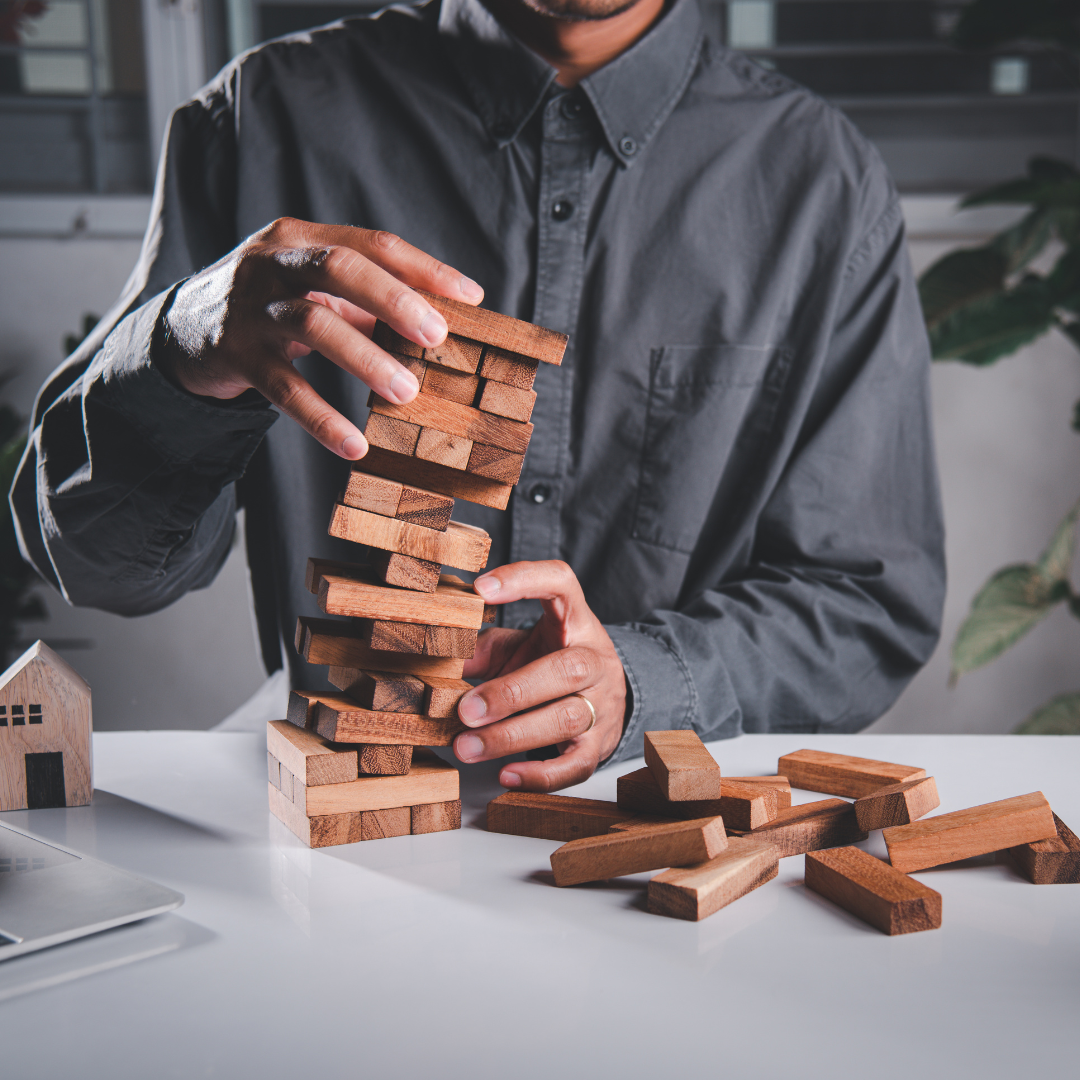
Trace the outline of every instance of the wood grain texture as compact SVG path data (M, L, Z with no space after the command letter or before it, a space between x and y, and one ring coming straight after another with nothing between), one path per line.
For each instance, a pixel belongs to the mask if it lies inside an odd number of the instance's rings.
M340 688L352 699L364 708L384 712L422 714L425 686L418 677L403 673L365 671L358 673L356 678L348 687Z
M1054 813L1056 836L1043 840L1011 847L1000 853L1015 870L1034 884L1080 883L1080 838Z
M476 650L478 631L469 629L433 625L427 627L423 647L424 655L432 656L462 658L467 659L472 657Z
M777 813L773 820L748 832L737 830L737 835L767 840L779 848L781 858L802 854L809 851L847 845L867 838L868 834L859 829L852 804L838 799L828 799L799 805Z
M313 731L315 722L315 711L314 696L303 692L291 691L288 701L286 717L286 722L290 725L302 730Z
M531 389L523 389L493 380L487 380L484 385L476 406L482 411L523 422L529 422L535 405L537 393Z
M443 315L447 322L450 332L470 340L520 353L533 359L556 365L560 365L568 342L566 335L481 308L472 306L417 290Z
M770 787L746 785L723 778L721 784L721 795L719 799L674 802L666 800L652 771L648 767L617 778L617 798L619 806L629 811L667 819L676 818L686 819L720 815L724 820L726 828L748 830L763 824L775 817L778 811L775 790Z
M857 798L870 794L880 788L924 777L925 769L857 757L810 750L801 750L781 757L778 763L778 773L786 776L793 787L828 794Z
M414 805L411 809L411 832L415 835L461 829L461 803L460 798L441 802L426 803Z
M409 835L411 831L411 809L404 806L361 812L361 840L363 841Z
M650 880L647 893L648 910L652 913L693 921L703 919L764 884L777 876L780 856L777 847L765 841L733 837L726 849L713 859L687 867L668 869Z
M268 749L267 754L268 780L273 786L280 789L280 762Z
M513 486L483 477L454 470L379 447L371 447L362 461L365 472L417 485L424 489L497 509L506 509Z
M300 783L288 769L279 764L278 789L283 793L281 794L292 802L294 798L294 789Z
M482 344L468 339L451 332L440 346L424 349L423 358L427 362L468 375L473 375L477 370L482 352ZM427 380L425 380L425 390L427 387Z
M427 528L445 532L449 525L454 505L454 498L411 485L404 484L396 515L401 520Z
M294 794L294 804L300 807L309 817L406 807L422 803L451 801L460 798L458 770L437 759L419 759L414 761L409 773L403 776L365 776L347 783L305 788Z
M436 463L451 469L463 470L467 468L473 448L472 440L425 426L421 430L415 451L415 456L420 459Z
M910 823L922 817L941 804L933 776L920 779L889 786L856 800L855 811L860 828L867 832Z
M665 798L671 801L711 800L721 798L721 768L696 733L689 730L664 730L644 733L644 758Z
M410 745L363 745L358 747L359 765L359 776L374 775L387 776L406 775L411 769L414 748Z
M308 817L301 808L286 798L278 789L268 784L269 807L272 814L277 818L304 843L314 848L359 842L361 838L361 813Z
M473 406L479 392L481 380L476 374L466 374L461 371L432 364L426 370L423 391L446 400L469 406ZM480 351L477 347L477 363Z
M743 784L754 785L771 788L776 792L777 802L777 811L791 807L791 786L787 777L778 775L772 776L764 776L730 777L725 777L723 781Z
M900 826L884 829L883 834L892 864L898 870L907 873L1057 836L1052 810L1041 791L1028 794L977 806Z
M859 848L842 847L823 851L808 852L805 861L805 885L886 934L894 935L941 928L942 904L940 894Z
M550 794L523 792L508 792L490 801L487 807L487 830L493 832L564 842L582 838L606 835L614 824L638 819L611 802Z
M422 592L434 592L438 586L442 570L441 564L404 555L394 552L372 551L370 565L372 577L379 582L396 587Z
M481 571L486 565L491 543L489 535L482 529L451 521L445 532L426 528L395 518L387 518L337 503L335 507L329 529L330 535L357 543L471 571Z
M519 481L524 461L524 454L518 454L493 446L478 442L473 444L469 459L466 466L469 473L490 478L506 484L514 485Z
M435 718L456 717L458 702L472 688L471 684L463 680L426 676L421 679L425 688L422 705L422 710L425 715Z
M430 428L469 440L499 447L514 453L525 454L533 429L533 425L495 416L470 407L458 404L421 392L412 401L405 403L391 403L376 395L373 400L371 416L381 416L421 428Z
M464 728L455 718L435 719L404 713L387 713L364 709L344 694L312 694L315 716L315 730L329 741L342 743L395 744L419 746L448 746Z
M421 425L417 423L409 423L397 417L372 411L368 416L363 433L370 445L404 455L412 455L420 434Z
M539 362L509 351L490 346L485 350L479 371L482 378L522 390L528 391L532 389L539 366Z
M358 469L351 469L342 500L346 505L373 513L388 517L396 517L404 485L399 482L368 474Z
M372 339L379 347L388 352L401 354L408 357L419 358L423 355L424 347L409 340L395 331L387 324L378 319L373 327Z
M309 786L348 782L358 776L357 748L335 746L317 734L297 727L286 721L270 721L267 726L267 751L304 785Z
M427 629L424 625L382 620L364 619L360 621L363 640L374 650L393 652L409 656L422 655Z
M645 829L612 833L570 841L552 853L550 859L556 885L563 886L576 884L673 866L685 866L710 860L726 849L728 842L721 818L705 818Z
M406 654L376 650L364 645L362 649L343 658L353 661L346 665L331 665L328 676L330 684L342 690L359 670L402 671L422 678L427 676L456 680L462 677L464 661L459 659L436 657L426 657L421 654ZM308 662L317 663L327 663L326 658ZM309 649L309 655L315 653L315 649ZM350 643L354 639L345 639Z

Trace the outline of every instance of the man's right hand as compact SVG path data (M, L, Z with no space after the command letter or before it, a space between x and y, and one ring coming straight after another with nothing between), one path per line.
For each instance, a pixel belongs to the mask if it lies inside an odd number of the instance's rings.
M213 265L192 276L178 290L164 320L167 332L163 355L154 358L172 381L194 394L228 400L253 387L329 449L345 459L355 460L367 453L367 442L357 427L328 404L293 367L292 360L316 350L387 400L401 404L413 399L420 388L413 374L369 338L377 318L422 347L435 347L446 338L447 322L414 288L475 305L484 293L474 281L389 233L342 226L320 225L284 218L270 224Z

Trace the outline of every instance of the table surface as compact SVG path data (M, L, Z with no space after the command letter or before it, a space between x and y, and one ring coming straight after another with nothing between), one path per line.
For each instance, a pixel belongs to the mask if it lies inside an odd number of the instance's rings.
M305 1077L659 1077L689 1066L699 1075L812 1078L862 1074L909 1080L915 1067L952 1080L1061 1073L1073 1061L1080 972L1080 886L1032 886L989 858L914 875L943 894L943 929L889 938L804 888L802 856L782 860L778 878L698 924L652 916L642 909L646 875L559 891L544 874L554 842L484 832L484 805L499 789L489 765L463 770L463 830L309 851L267 813L264 740L256 735L191 732L124 732L94 736L96 794L90 807L7 813L4 820L182 891L187 903L174 913L0 965L0 1009L6 1033L3 1074L14 1077ZM769 736L712 744L727 775L775 773L778 755L806 747L919 765L937 777L944 812L1040 789L1065 821L1080 828L1080 738L1001 736ZM573 793L613 800L617 775L641 766L637 760L600 772ZM861 847L885 855L879 832ZM823 797L796 791L795 803Z

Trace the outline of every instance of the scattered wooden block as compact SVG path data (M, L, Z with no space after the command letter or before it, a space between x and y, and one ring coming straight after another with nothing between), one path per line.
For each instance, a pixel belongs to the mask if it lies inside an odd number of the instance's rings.
M449 523L454 504L454 499L435 492L370 474L355 467L350 473L342 500L345 505L383 516L396 518L428 528L444 531Z
M778 773L786 775L792 786L806 790L854 798L870 794L879 788L925 777L925 769L845 755L809 750L801 750L781 757L778 763Z
M384 620L358 619L364 642L374 650L382 652L392 652L409 656L422 655L427 627L421 625Z
M437 463L446 467L459 470L465 470L469 462L474 443L469 439L454 435L425 426L421 430L415 452L417 458Z
M720 799L673 802L665 799L658 783L651 770L647 767L617 778L617 805L628 811L668 819L677 818L688 819L720 815L728 829L752 830L772 819L777 815L777 797L774 789L764 786L752 786L722 779Z
M444 316L452 333L474 341L523 354L527 357L556 365L560 365L568 342L567 336L553 331L481 308L418 291Z
M531 391L539 365L538 361L532 360L509 351L489 346L485 351L479 372L482 378L525 391Z
M426 528L395 518L391 519L339 504L335 506L329 530L330 535L361 544L471 571L480 571L486 565L491 543L490 537L484 530L451 521L445 532Z
M434 592L439 584L442 568L440 563L415 558L397 553L373 551L370 564L372 575L377 581L393 586L423 592Z
M465 374L461 371L432 364L427 370L423 387L423 391L446 400L469 406L473 405L480 390L480 378L472 374ZM476 347L478 358L480 349Z
M670 825L686 819L641 814L623 821L615 822L610 826L610 831L629 831L637 829L646 829L660 825Z
M729 840L727 849L711 860L687 867L669 869L650 880L647 895L648 910L652 913L694 921L705 918L777 876L780 852L774 845L761 840L734 838Z
M645 760L666 799L677 802L682 801L716 799L721 797L721 769L695 732L687 730L647 731L644 737L644 752Z
M314 848L358 842L361 838L361 813L350 813L309 817L297 806L283 795L280 791L268 783L269 806L271 813L307 845Z
M886 934L893 935L941 928L941 895L864 851L854 847L842 847L823 851L807 852L805 863L805 885Z
M476 651L478 633L476 630L432 625L426 627L423 649L424 655L429 656L463 658L467 659L472 657Z
M475 373L479 364L483 345L450 332L439 347L425 349L423 355L424 360L470 376ZM425 380L425 391L427 388L427 380Z
M1080 839L1054 814L1056 836L1048 839L1024 844L1006 849L1000 854L1016 871L1034 884L1080 883Z
M781 858L802 854L809 851L846 845L867 839L868 834L859 829L852 804L838 799L827 799L796 806L778 812L773 820L750 831L733 830L735 835L763 839L778 846Z
M585 837L606 835L614 825L638 819L612 802L540 793L508 792L492 800L487 807L487 830L493 832L565 842Z
M386 776L406 775L411 769L414 747L410 745L362 745L357 747L359 762L359 776L375 775Z
M934 777L924 778L882 788L855 801L855 812L860 828L867 832L910 823L922 817L940 804Z
M463 680L423 676L422 681L425 688L422 704L422 711L425 715L435 718L454 717L457 713L458 702L472 688L471 684Z
M445 532L449 525L454 504L453 498L431 491L405 484L403 488L396 516L399 519L423 527Z
M495 416L470 407L450 402L421 391L412 401L405 403L391 403L377 395L373 399L371 416L378 415L421 428L430 428L469 440L495 446L519 454L525 454L534 425Z
M492 380L487 380L484 385L477 406L480 410L523 422L529 422L536 400L536 392L530 389L523 389Z
M483 477L458 471L372 445L363 459L364 470L369 473L419 485L424 489L498 509L506 509L513 486Z
M411 831L413 835L461 829L461 804L460 799L446 801L413 805L411 809Z
M310 817L405 807L426 803L451 801L460 798L458 769L435 758L417 758L407 775L399 776L364 776L347 783L305 788L298 784L292 802Z
M372 411L368 416L363 433L370 445L406 455L413 455L420 433L421 425L417 423L408 423L399 418Z
M898 870L907 873L1057 836L1053 813L1041 791L1027 794L929 818L909 824L885 829L883 833L891 863Z
M786 776L769 776L725 777L724 782L730 782L748 785L756 785L773 789L776 793L777 799L777 810L788 809L791 805L791 786Z
M353 701L367 709L383 712L422 714L425 689L424 683L415 676L403 673L357 672L356 678L346 687L340 687Z
M348 782L358 776L358 755L355 747L346 748L334 746L317 734L295 726L286 721L270 721L267 726L267 751L305 786L312 786ZM306 713L307 702L303 705Z
M361 811L361 837L362 841L409 835L411 831L411 809L407 807L394 807L381 810Z
M470 455L465 467L470 474L487 477L511 485L518 483L524 460L524 454L518 454L493 446L478 442L473 444Z
M319 694L311 696L314 709L315 730L329 741L343 743L407 744L417 746L449 746L457 734L465 729L455 718L434 719L413 714L381 712L365 709L344 694Z
M706 818L646 829L617 832L570 841L552 853L550 859L556 885L563 886L598 880L672 866L685 866L710 860L726 849L728 842L721 818Z

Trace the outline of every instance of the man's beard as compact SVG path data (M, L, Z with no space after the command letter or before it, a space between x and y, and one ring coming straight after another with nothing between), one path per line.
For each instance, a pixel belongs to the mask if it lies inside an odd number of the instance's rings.
M635 6L640 0L523 0L526 6L541 15L568 21L601 21L619 15Z

